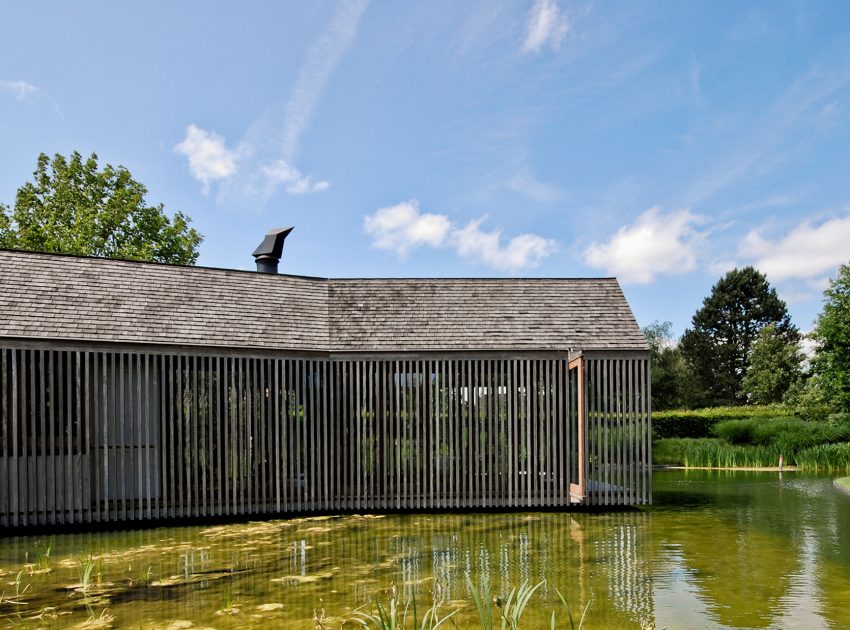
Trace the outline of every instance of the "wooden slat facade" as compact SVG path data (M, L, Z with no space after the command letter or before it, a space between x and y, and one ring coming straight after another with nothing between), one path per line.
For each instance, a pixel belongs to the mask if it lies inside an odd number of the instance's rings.
M637 505L651 502L651 463L649 365L645 355L534 358L498 355L347 358L138 351L122 349L57 349L0 343L0 523L3 527L245 515L297 514L310 512L530 508L587 505Z

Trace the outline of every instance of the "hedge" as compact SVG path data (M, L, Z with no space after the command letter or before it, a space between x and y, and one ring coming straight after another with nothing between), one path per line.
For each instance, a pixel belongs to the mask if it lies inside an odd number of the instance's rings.
M738 420L754 418L762 418L793 415L793 411L785 407L773 405L756 406L717 407L693 410L675 410L655 411L652 415L653 434L654 439L675 438L703 438L712 436L712 428L716 423L726 420Z

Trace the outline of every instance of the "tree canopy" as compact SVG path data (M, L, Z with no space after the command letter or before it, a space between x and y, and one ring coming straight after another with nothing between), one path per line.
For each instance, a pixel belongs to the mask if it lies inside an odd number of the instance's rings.
M695 396L692 385L693 379L673 334L672 323L668 321L662 322L656 321L642 329L650 348L652 401L653 409L659 410L690 407Z
M686 331L681 340L682 351L691 369L703 399L693 402L703 406L740 404L746 401L742 388L742 382L749 363L753 344L762 329L773 323L777 335L789 342L799 342L799 332L792 323L785 304L769 284L765 276L752 267L731 270L713 286L711 292L692 319L692 328Z
M782 402L788 390L802 378L802 356L798 340L779 332L775 324L771 323L764 327L759 333L752 347L748 364L742 383L742 392L750 404L769 404Z
M39 155L32 180L19 188L12 211L0 204L0 247L15 249L184 264L194 264L198 256L198 247L204 238L193 228L189 227L190 219L179 211L169 218L162 204L153 207L145 202L146 187L134 179L126 168L107 165L99 170L95 153L85 160L75 151L68 159L57 153L52 159L43 153Z
M818 385L823 391L824 397L839 411L850 412L850 265L841 265L835 279L831 280L830 285L824 292L824 307L816 323L812 336L816 344L816 353L812 363L812 368L817 380Z

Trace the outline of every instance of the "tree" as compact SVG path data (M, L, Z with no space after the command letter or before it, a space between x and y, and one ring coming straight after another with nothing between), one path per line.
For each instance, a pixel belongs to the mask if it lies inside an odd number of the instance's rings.
M788 390L802 378L802 357L799 341L779 332L776 325L772 323L764 327L759 333L752 347L750 357L742 383L742 392L748 402L756 404L768 404L782 402Z
M672 323L668 321L662 322L655 321L642 330L650 347L652 400L653 409L659 410L691 407L693 403L694 395L692 384L693 379L672 331Z
M39 155L32 181L18 189L13 211L0 204L0 247L6 248L185 264L194 264L198 256L198 247L204 238L194 229L189 227L190 219L178 211L171 219L164 212L163 205L148 206L144 198L147 193L145 186L134 180L127 168L108 165L99 171L95 153L85 160L75 151L68 160L58 153L51 159L43 153Z
M770 323L775 325L776 333L789 342L799 342L799 332L792 323L785 304L769 284L765 276L752 267L731 270L713 286L710 294L692 318L692 328L686 331L681 340L682 351L702 392L700 405L732 405L746 402L742 390L742 383L750 358L752 346L761 330Z
M830 286L824 291L824 307L816 322L812 336L816 345L816 353L812 362L812 369L825 398L837 411L850 412L850 266L841 264L836 278L830 281Z

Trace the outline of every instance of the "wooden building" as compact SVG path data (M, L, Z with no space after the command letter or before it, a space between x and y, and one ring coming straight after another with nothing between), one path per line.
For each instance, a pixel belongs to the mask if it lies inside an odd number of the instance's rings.
M283 515L309 512L536 508L581 505L631 505L651 502L650 380L647 345L615 279L331 279L0 250L0 527L12 528L32 525L240 515Z

